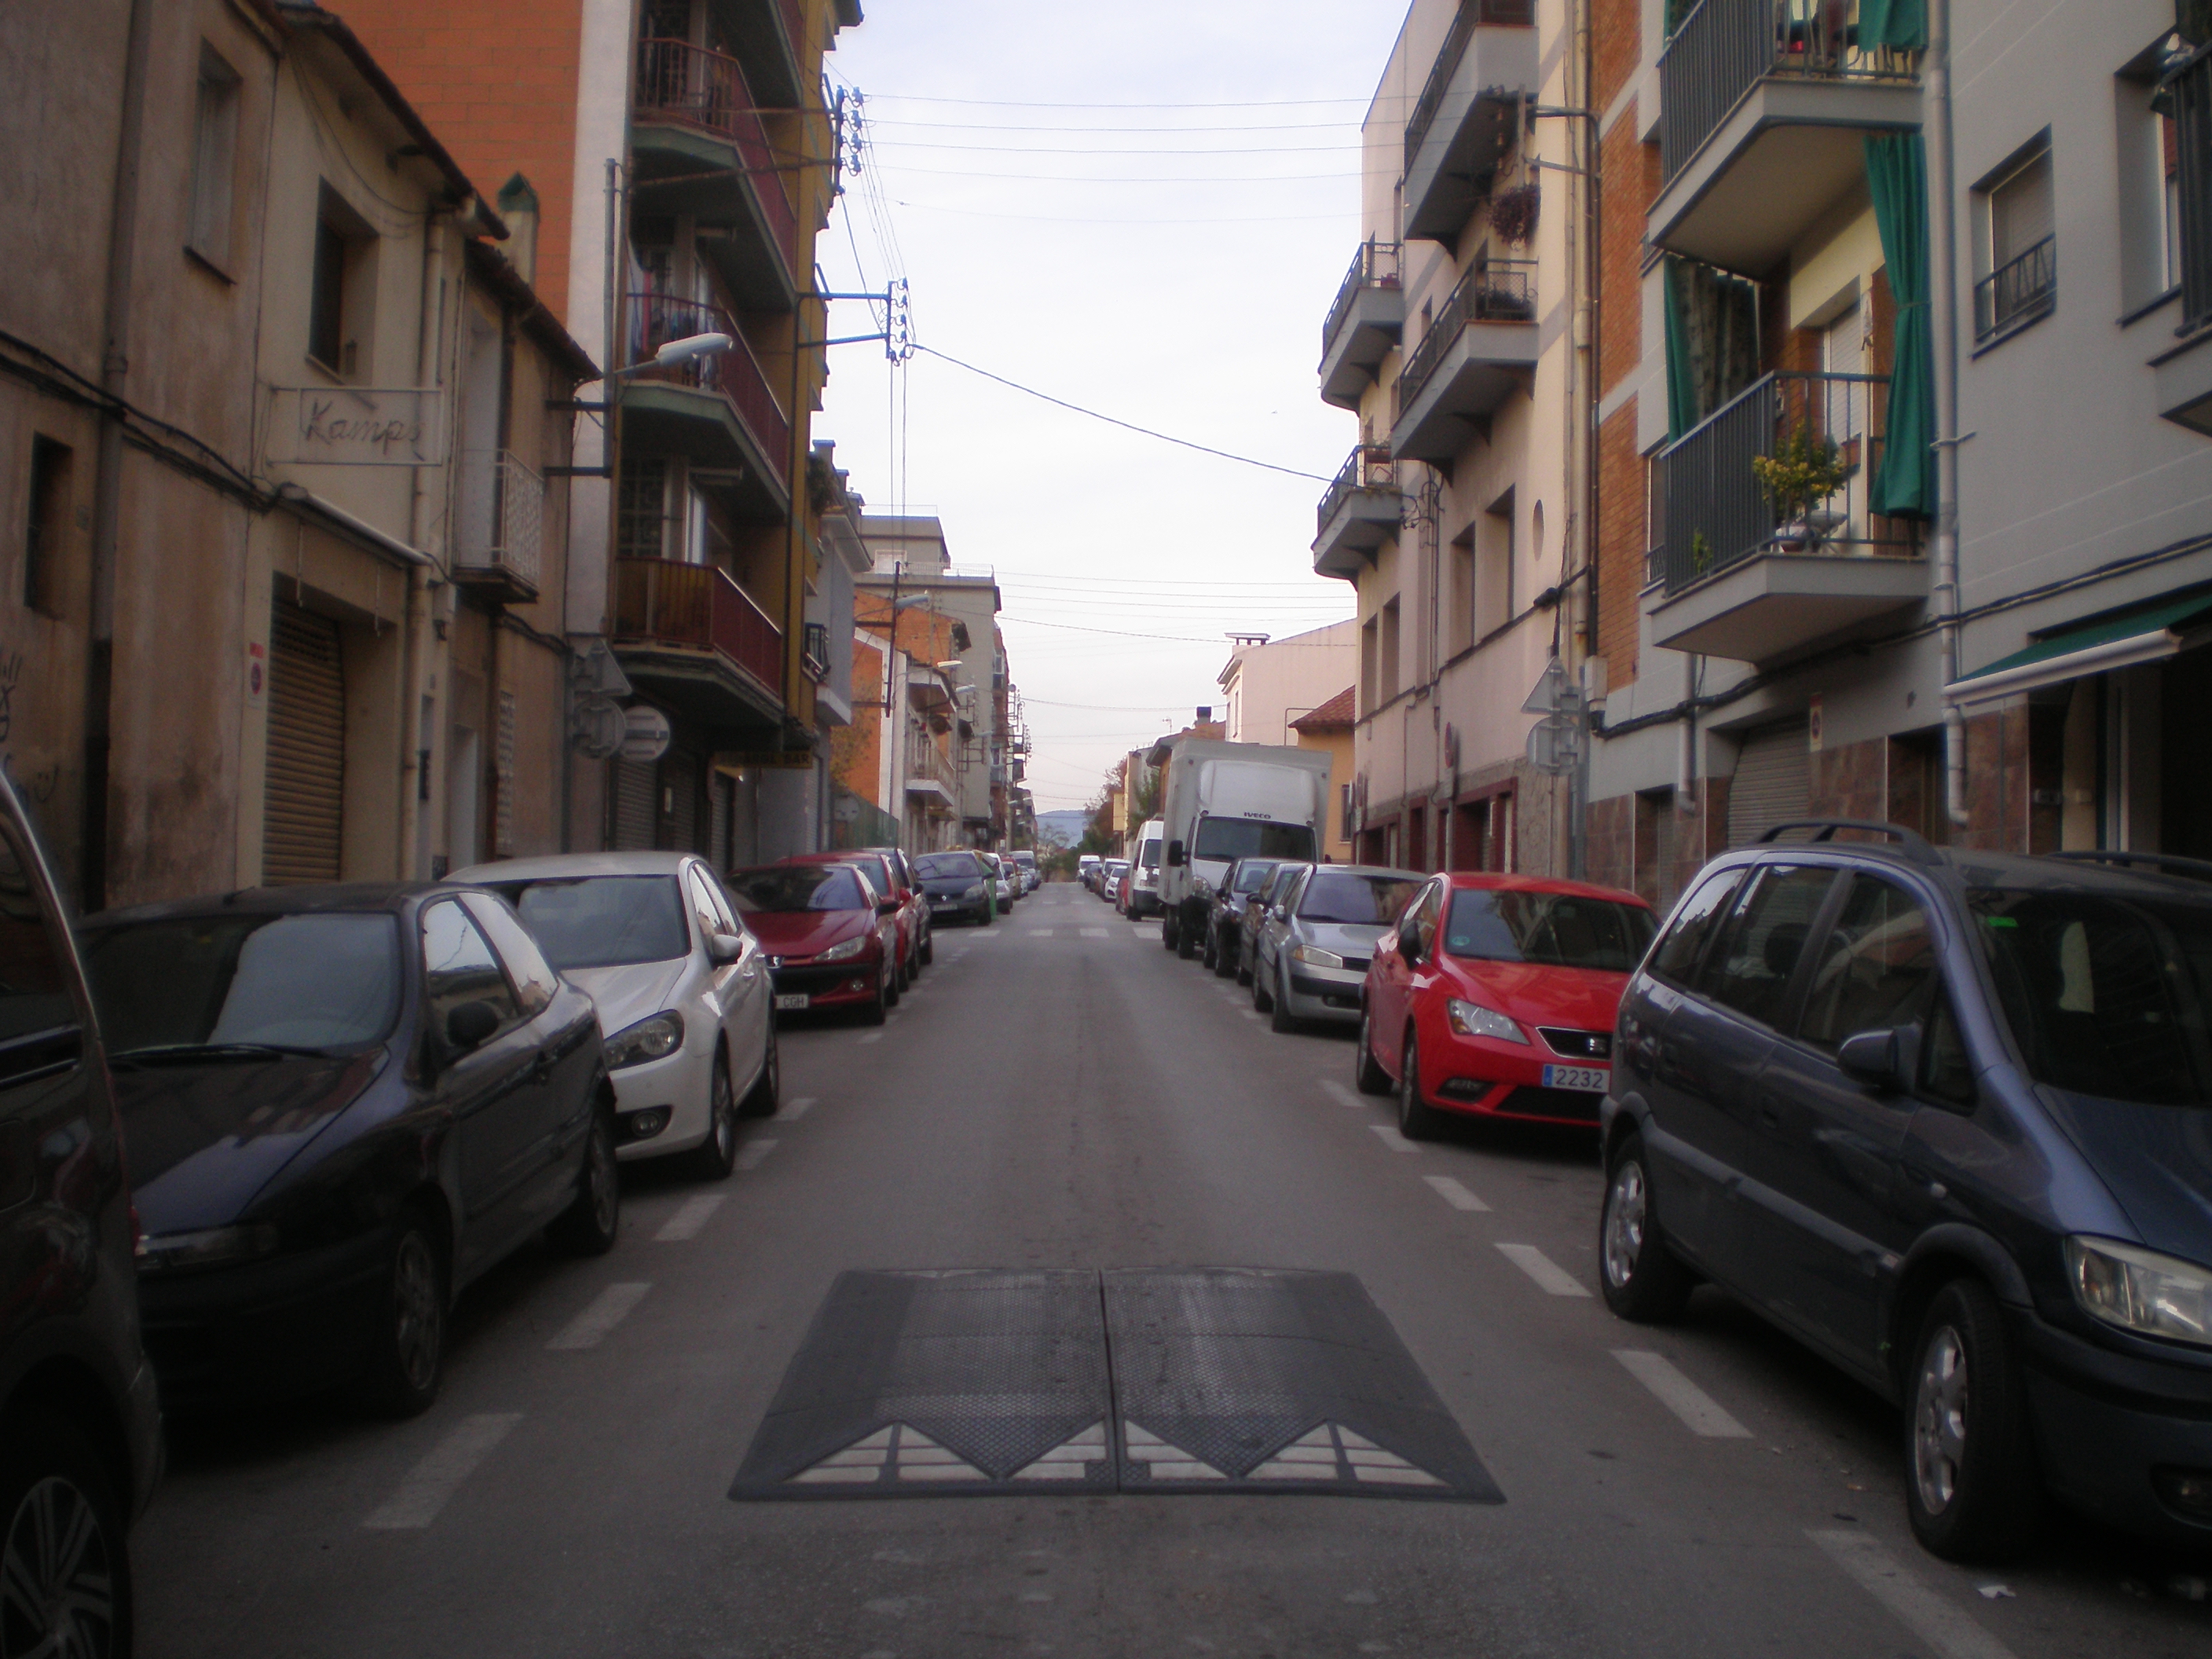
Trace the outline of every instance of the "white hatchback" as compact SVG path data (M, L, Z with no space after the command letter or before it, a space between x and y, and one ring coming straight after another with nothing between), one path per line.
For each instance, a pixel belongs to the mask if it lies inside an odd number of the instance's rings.
M598 1003L609 1073L617 1097L619 1156L627 1160L686 1154L692 1172L707 1180L725 1179L735 1164L738 1117L770 1115L777 1109L780 1081L770 974L758 943L737 917L717 878L703 860L686 853L640 852L559 855L477 866L451 879L490 888L508 898L554 966Z

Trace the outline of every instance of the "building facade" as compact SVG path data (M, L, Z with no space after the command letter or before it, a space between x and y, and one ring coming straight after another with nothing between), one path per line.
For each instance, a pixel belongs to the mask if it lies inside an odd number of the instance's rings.
M1330 700L1358 674L1360 624L1354 619L1278 640L1261 635L1231 635L1232 654L1217 678L1224 696L1221 711L1230 741L1291 746L1296 742L1293 722Z

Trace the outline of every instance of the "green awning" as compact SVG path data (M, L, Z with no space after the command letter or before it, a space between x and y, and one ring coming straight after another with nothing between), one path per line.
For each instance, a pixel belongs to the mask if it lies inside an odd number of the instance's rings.
M1952 701L1978 701L1978 692L1991 696L2008 695L2174 653L2179 648L2173 632L2201 618L2212 617L2212 593L2199 592L2191 597L2049 633L2031 645L1964 676L1946 690Z

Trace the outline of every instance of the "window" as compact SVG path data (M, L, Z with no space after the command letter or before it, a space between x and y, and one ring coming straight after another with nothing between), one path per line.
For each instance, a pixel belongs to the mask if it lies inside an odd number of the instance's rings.
M1443 885L1432 883L1421 894L1408 913L1402 926L1409 927L1413 933L1412 948L1405 953L1409 961L1416 963L1428 960L1436 938L1437 921L1442 910Z
M1379 625L1377 618L1370 617L1362 625L1360 645L1361 648L1359 705L1361 714L1371 714L1378 703L1377 690L1379 684Z
M1693 981L1703 951L1741 882L1743 872L1729 869L1705 881L1680 911L1652 959L1651 971L1658 977L1685 988Z
M547 880L500 885L496 888L514 906L552 962L563 970L672 960L687 955L689 945L676 880L667 876L618 876Z
M533 1018L549 1006L557 990L557 976L528 931L520 925L512 911L497 901L481 895L470 895L465 900L471 915L493 942L517 990L522 1015Z
M203 45L198 76L191 182L191 212L187 246L227 273L232 254L234 187L241 83L236 72L210 48Z
M1277 860L1286 858L1310 862L1316 856L1313 833L1306 825L1213 817L1201 819L1189 857L1194 860L1220 860L1256 856Z
M1397 695L1399 688L1401 641L1401 610L1399 599L1394 596L1382 609L1377 644L1377 703L1387 703Z
M1984 342L2047 313L2055 303L2056 270L2052 169L2047 132L1998 172L1980 191L1983 277L1976 289L1976 339Z
M1938 991L1931 1008L1922 1047L1920 1086L1923 1093L1936 1100L1954 1106L1972 1107L1978 1098L1975 1073L1948 996Z
M1389 925L1396 921L1421 884L1418 880L1401 877L1362 876L1326 868L1315 869L1298 896L1295 914L1308 921L1351 925Z
M1471 526L1453 540L1449 550L1449 650L1454 656L1469 647L1480 633L1476 620L1476 590L1474 550L1474 532Z
M478 1001L492 1006L502 1028L515 1022L520 1015L498 960L484 938L457 901L445 901L430 906L422 915L422 939L427 1001L426 1022L442 1036L453 1011L466 1004Z
M33 883L31 863L10 829L0 824L0 1047L24 1037L77 1024L77 1017L64 977L57 929L51 929ZM0 1082L20 1074L18 1066L39 1058L27 1054L15 1060L0 1055Z
M1808 1042L1833 1053L1850 1036L1911 1024L1918 1015L1923 994L1937 974L1936 959L1928 915L1920 904L1901 888L1877 878L1858 874L1815 963L1799 1034Z
M1514 494L1510 489L1486 509L1474 526L1475 560L1473 629L1478 641L1510 622L1514 612L1516 544Z
M1653 918L1645 908L1578 895L1512 890L1473 890L1455 895L1446 933L1446 951L1462 959L1533 963L1620 973L1633 971L1653 936Z
M1707 965L1700 984L1716 1000L1765 1024L1778 1026L1784 1012L1784 998L1822 903L1832 885L1835 871L1828 867L1775 866L1762 868L1738 909L1715 957Z
M629 558L659 558L665 556L664 529L667 515L667 466L659 459L624 458L621 465L617 522L617 556Z
M70 517L70 480L73 453L69 446L42 435L33 435L31 450L21 593L26 607L49 616L60 615L61 570Z
M315 230L309 322L308 356L326 370L346 380L366 378L373 365L368 328L374 314L375 236L368 224L326 185L322 187Z

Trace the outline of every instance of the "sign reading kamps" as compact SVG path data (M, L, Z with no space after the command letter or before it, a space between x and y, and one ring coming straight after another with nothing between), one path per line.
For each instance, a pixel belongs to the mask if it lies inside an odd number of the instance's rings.
M283 463L365 465L434 465L444 460L441 395L437 388L321 387L275 388L268 459Z

